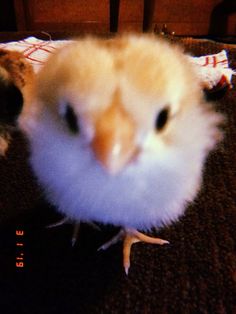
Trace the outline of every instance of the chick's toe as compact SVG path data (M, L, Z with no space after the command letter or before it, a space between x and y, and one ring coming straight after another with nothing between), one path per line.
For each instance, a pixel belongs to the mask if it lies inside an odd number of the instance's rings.
M130 258L131 248L134 243L141 242L153 244L157 244L161 245L165 244L169 244L169 241L158 238L148 236L132 228L122 228L119 232L118 234L117 234L107 242L101 246L98 250L105 250L111 246L111 245L115 244L119 241L123 241L123 264L125 272L128 276L128 272L130 267Z

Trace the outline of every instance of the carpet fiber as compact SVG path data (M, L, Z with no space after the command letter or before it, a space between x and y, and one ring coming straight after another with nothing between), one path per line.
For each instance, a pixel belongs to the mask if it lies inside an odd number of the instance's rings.
M175 224L158 232L159 236L169 240L171 244L162 247L144 244L134 244L132 251L132 264L128 278L122 269L122 245L118 244L103 252L97 252L97 248L114 234L117 230L110 226L101 226L101 232L82 224L78 242L73 249L70 244L72 225L66 225L51 229L44 228L48 224L54 222L60 218L59 214L44 200L43 195L27 164L28 153L26 143L21 134L15 134L6 158L0 158L0 265L1 269L0 290L0 305L1 313L73 313L122 313L199 314L203 313L222 314L236 313L236 254L235 250L236 230L236 76L233 80L234 88L228 91L226 95L215 104L216 110L225 114L228 122L224 128L225 139L207 159L202 189L194 203L188 207L185 215ZM236 68L236 46L189 38L180 40L188 52L197 56L227 50L231 68ZM25 267L16 267L16 262L23 262Z

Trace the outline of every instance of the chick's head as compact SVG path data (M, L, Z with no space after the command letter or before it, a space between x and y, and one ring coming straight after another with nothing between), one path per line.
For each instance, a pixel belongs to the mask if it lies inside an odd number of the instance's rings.
M107 223L130 225L140 228L145 228L175 219L183 212L186 203L192 200L199 189L203 164L208 152L213 148L220 134L217 127L221 119L203 99L201 85L189 60L179 48L173 47L167 43L151 37L130 35L109 40L90 38L82 39L67 45L50 58L38 76L37 83L34 115L28 117L28 131L32 149L32 165L42 184L48 188L51 200L63 211L68 210L70 216L86 220L98 220ZM70 203L66 210L66 203Z

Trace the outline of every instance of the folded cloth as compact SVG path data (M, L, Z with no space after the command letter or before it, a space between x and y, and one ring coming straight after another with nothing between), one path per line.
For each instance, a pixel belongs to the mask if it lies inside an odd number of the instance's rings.
M53 53L55 53L56 50L69 42L69 40L57 40L53 41L53 40L46 41L38 39L34 37L28 37L28 38L18 41L14 41L6 43L2 43L0 44L0 48L4 48L10 50L17 50L23 53L24 55L33 66L33 67L36 73L37 72L45 62L48 57Z
M211 89L218 85L224 85L226 84L232 87L231 83L232 75L236 73L231 68L230 69L226 50L222 50L222 51L216 54L209 55L198 57L190 57L191 62L195 64L204 88ZM69 42L69 40L51 40L47 41L38 39L34 37L29 37L23 40L4 43L0 43L0 48L3 48L11 50L17 50L23 53L24 55L34 67L36 73L44 63L47 58L59 48L63 46Z
M216 54L209 55L198 57L190 57L191 62L196 63L196 68L202 81L204 88L211 89L218 85L222 85L227 84L232 87L231 83L232 75L236 73L236 72L232 70L229 66L229 64L226 50L222 50L222 51Z

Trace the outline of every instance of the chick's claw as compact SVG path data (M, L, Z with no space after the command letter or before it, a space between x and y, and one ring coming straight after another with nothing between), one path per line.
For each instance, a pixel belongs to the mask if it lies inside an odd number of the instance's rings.
M78 239L79 235L80 227L80 223L81 225L80 221L77 221L73 223L73 233L71 241L72 247L74 247ZM91 222L86 222L88 225L97 231L101 231L100 227L95 223Z
M163 245L164 244L169 244L169 241L158 238L151 237L144 234L134 229L130 228L125 228L120 230L118 234L117 234L110 240L101 246L98 250L105 250L111 246L119 241L123 240L123 264L125 271L127 275L130 267L130 256L132 244L139 242L143 242L146 243Z
M75 245L78 239L79 232L80 226L80 222L76 222L74 225L73 233L72 237L71 242L72 247Z
M64 225L65 224L69 224L71 221L69 217L63 217L63 218L56 222L48 225L47 224L46 228L52 228Z

